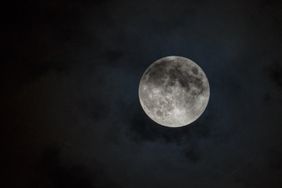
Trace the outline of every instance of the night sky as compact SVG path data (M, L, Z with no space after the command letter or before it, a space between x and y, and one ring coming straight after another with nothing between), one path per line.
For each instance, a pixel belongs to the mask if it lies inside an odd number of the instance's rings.
M11 2L7 7L8 13L3 17L6 21L1 36L4 55L0 64L1 86L1 143L4 147L1 152L1 168L4 174L0 187L43 188L266 188L282 188L282 2L267 0L210 1L206 0L145 0L141 1L127 0L116 1L112 0L27 0ZM178 128L167 128L154 123L144 112L138 100L138 85L144 71L155 60L168 55L184 56L191 59L201 66L209 80L211 93L209 103L206 110L200 118L189 126Z

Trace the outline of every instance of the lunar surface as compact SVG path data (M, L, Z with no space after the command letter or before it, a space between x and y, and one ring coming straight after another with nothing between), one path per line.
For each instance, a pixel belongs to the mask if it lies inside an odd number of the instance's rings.
M145 112L152 120L161 125L168 127L181 127L190 124L199 118L206 108L209 100L210 90L208 80L203 70L195 63L191 60L183 57L175 56L169 56L160 59L151 64L146 70L142 76L139 86L139 98L141 105Z

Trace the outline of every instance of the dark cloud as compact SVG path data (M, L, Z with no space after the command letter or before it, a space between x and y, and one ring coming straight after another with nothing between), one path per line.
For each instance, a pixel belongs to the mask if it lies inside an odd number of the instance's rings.
M110 63L114 64L120 60L124 55L124 52L120 50L109 50L104 53L104 57L105 57L107 62Z
M269 67L269 71L268 75L270 79L277 87L281 89L282 87L282 63L276 62L274 63Z
M188 149L183 153L185 153L185 157L193 162L195 162L195 163L199 161L200 159L201 161L201 156L199 152L200 151L196 151L198 150L194 148L190 148Z
M38 179L31 183L31 187L38 187L71 188L76 188L80 187L85 188L95 188L116 187L120 187L114 183L107 175L104 171L102 165L96 162L94 168L90 169L83 165L79 164L73 164L66 162L62 160L61 153L60 149L55 147L48 147L44 152L43 150L42 156L36 168L37 174Z

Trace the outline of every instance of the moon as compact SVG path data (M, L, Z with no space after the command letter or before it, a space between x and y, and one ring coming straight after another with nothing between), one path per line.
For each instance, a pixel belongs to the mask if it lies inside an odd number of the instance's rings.
M208 80L206 75L199 65L187 58L178 56L167 56L169 57L164 57L152 63L145 71L140 80L138 93L141 105L145 113L154 121L162 126L171 127L181 127L190 124L199 118L206 109L210 95L210 89Z

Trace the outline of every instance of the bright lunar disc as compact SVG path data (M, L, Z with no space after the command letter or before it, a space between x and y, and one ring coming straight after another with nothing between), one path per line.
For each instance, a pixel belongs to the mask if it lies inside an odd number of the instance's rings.
M204 111L209 101L210 91L208 80L204 72L196 63L189 59L177 56L169 56L160 59L152 63L146 70L142 76L139 86L139 99L142 107L145 112L152 120L161 125L168 127L181 127L190 124L200 117Z

